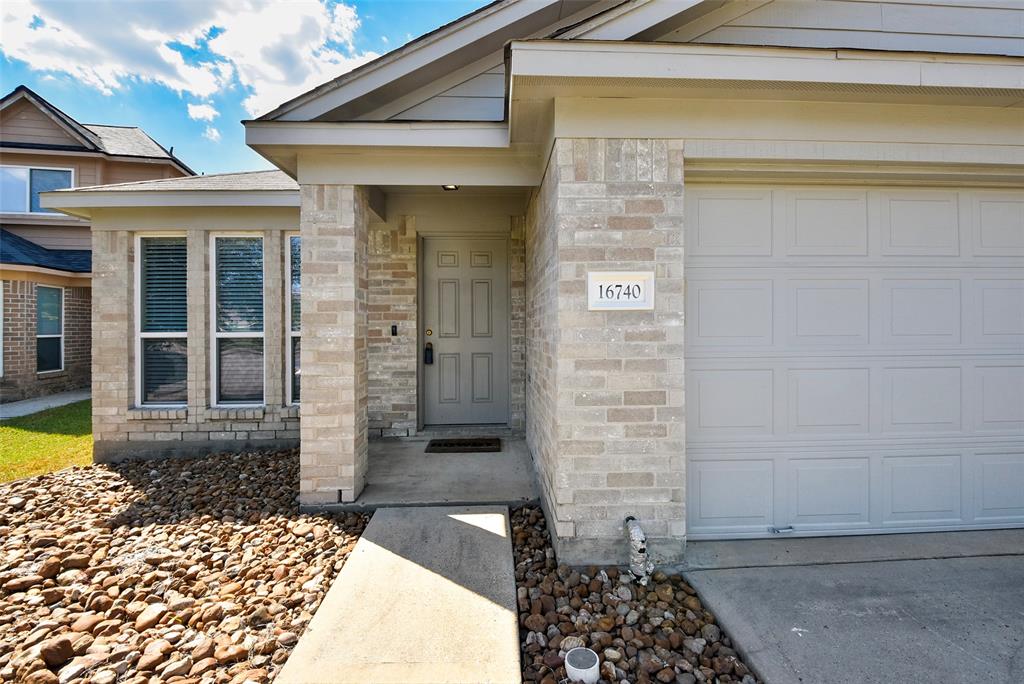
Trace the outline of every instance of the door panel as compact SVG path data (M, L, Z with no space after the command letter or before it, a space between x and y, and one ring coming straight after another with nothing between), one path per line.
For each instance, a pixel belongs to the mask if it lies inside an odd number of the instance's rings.
M424 238L423 319L423 343L433 345L434 364L423 364L423 418L426 425L465 424L504 424L508 422L509 355L509 288L507 242L505 238L428 238Z

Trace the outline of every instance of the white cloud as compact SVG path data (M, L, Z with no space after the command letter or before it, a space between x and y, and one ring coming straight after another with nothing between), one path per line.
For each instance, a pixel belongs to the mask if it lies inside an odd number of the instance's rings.
M187 105L188 114L191 119L198 121L208 121L212 122L215 117L219 116L219 112L212 106L208 104L190 104Z
M203 134L203 137L215 143L221 141L221 134L218 129L212 126L207 126Z
M246 95L242 101L251 116L258 115L377 56L374 52L359 52L353 43L361 22L354 7L317 0L295 0L287 3L258 0L167 0L160 2L138 2L134 0L94 0L90 2L68 2L64 0L7 0L0 11L1 51L8 57L26 62L32 69L53 74L66 74L109 95L134 81L156 82L181 94L202 99L240 85Z

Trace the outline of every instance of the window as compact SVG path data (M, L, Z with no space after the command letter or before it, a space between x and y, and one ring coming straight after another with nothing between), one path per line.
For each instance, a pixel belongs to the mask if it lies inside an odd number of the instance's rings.
M37 373L59 371L63 369L63 289L58 287L43 286L39 285L36 292L37 300L36 306L37 312Z
M215 403L219 405L246 404L260 404L264 403L263 276L263 243L261 237L239 236L213 236L213 243L213 297L212 336L214 365L213 380Z
M136 400L143 405L184 405L187 401L187 255L186 238L182 236L152 237L139 236L136 253L137 292L136 325L137 332L136 357L137 361Z
M292 404L300 402L301 320L301 245L300 236L288 236L289 252L287 274L289 297L287 309L287 333L286 346L290 376L288 403Z
M40 207L39 193L73 187L73 173L71 169L37 168L14 166L1 166L0 171L0 212L15 213L55 213L55 210Z

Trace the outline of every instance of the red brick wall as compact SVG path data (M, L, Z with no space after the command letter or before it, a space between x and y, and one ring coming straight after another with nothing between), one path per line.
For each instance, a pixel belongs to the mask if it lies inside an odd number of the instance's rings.
M0 379L0 403L41 396L69 390L87 388L90 383L91 313L91 289L87 287L64 287L64 370L40 374L36 372L36 282L5 280L3 284L3 375Z

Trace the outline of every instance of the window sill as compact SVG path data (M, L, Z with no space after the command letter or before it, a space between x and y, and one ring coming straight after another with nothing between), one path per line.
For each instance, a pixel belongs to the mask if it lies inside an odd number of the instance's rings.
M54 378L63 376L67 375L67 371L63 369L58 370L44 371L36 371L37 378L42 379Z
M300 404L294 404L292 405L286 405L282 407L280 416L283 418L300 418Z
M141 407L137 407L128 410L127 416L128 420L186 420L188 412L186 407L173 408Z
M205 416L205 420L263 420L265 413L265 406L243 406L241 407L210 407L206 409Z

